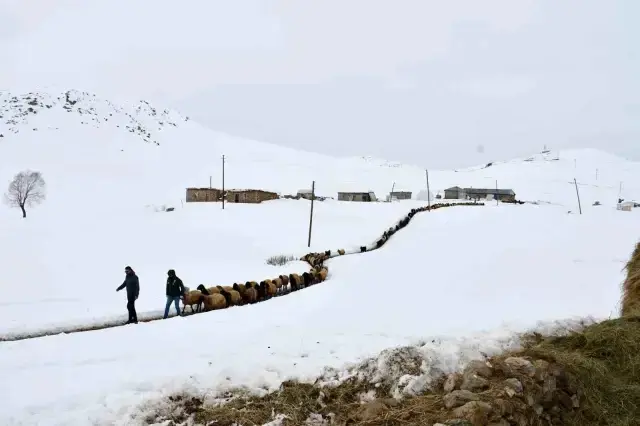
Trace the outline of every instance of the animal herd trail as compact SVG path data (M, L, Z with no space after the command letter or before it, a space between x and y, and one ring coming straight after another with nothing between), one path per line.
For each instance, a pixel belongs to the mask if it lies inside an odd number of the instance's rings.
M338 256L354 254L360 254L381 248L389 239L393 235L400 230L405 228L415 214L446 207L463 206L484 206L484 203L438 203L428 206L413 209L393 226L384 232L374 243L349 250L345 250L343 254L339 254L337 250L328 251L323 253L310 253L304 256L300 259L308 263L312 269L317 268L323 268L328 269L324 264L325 261ZM82 325L76 325L64 327L57 327L54 329L46 329L35 332L23 333L10 333L0 337L0 341L15 341L39 338L53 335L86 332L125 326L128 325L121 320L113 320L111 321L102 321L98 323ZM163 320L163 311L139 313L139 322L145 323L154 321ZM287 292L259 301L260 302L270 300L274 297L284 296L291 292ZM185 313L184 316L189 316L198 312L192 312Z

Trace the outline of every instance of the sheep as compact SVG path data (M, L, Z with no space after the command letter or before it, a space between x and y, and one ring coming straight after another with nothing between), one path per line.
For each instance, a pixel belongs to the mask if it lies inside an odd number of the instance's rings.
M248 288L247 287L243 296L243 299L245 303L256 303L258 299L258 292L255 288L251 287Z
M273 297L276 293L277 289L275 285L269 278L265 280L260 282L258 292L258 298L264 300Z
M242 295L246 290L246 286L247 285L243 284L234 283L233 287L232 288L237 291Z
M278 291L279 293L283 291L283 280L279 277L276 278L271 281L275 284L275 285L277 289L277 293Z
M182 295L182 299L183 305L182 314L184 314L187 306L191 308L192 313L201 311L201 301L203 294L198 288L198 290L194 290L186 292ZM196 310L194 311L193 305L196 305Z
M210 294L220 294L220 290L216 287L218 286L213 286L215 287L211 287L207 288L207 290L209 293Z
M360 252L362 253L367 251L367 247L365 246L361 246L360 248Z
M294 273L289 275L289 280L291 288L291 291L296 291L300 289L303 281L299 274Z
M225 297L218 293L214 293L209 295L202 295L202 302L204 306L204 310L207 311L227 308L227 305Z
M345 254L345 250L343 249L338 249L338 253L339 255L343 255Z
M324 281L327 279L328 273L328 269L325 267L324 267L320 269L319 273L320 277L320 281Z
M286 288L288 286L289 282L289 277L286 275L281 275L278 277L282 280L283 288Z
M307 287L313 284L313 276L312 274L308 272L304 272L302 275L304 286Z
M324 254L328 257L332 256L331 255L331 250L326 250Z
M235 290L229 286L217 286L219 291L221 295L225 297L227 306L240 305L242 304L242 298L239 292Z

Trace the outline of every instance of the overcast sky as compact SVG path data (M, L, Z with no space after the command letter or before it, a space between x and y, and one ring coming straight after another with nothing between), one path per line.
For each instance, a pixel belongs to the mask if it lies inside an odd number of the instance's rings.
M640 32L637 28L640 11L639 0L506 0L502 1L360 0L0 0L0 89L30 90L51 84L95 91L102 96L140 97L173 106L214 129L251 138L334 155L368 155L434 168L459 167L536 152L546 145L550 148L596 147L640 161Z

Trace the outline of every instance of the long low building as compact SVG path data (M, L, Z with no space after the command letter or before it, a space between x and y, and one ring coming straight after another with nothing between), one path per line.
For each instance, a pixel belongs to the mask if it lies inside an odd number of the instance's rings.
M225 201L231 203L260 203L263 201L274 200L279 198L277 193L273 192L256 189L225 189ZM222 202L223 191L217 188L186 188L186 202Z
M444 199L498 199L502 201L515 201L515 192L511 189L481 188L463 188L456 186L444 190L445 195Z

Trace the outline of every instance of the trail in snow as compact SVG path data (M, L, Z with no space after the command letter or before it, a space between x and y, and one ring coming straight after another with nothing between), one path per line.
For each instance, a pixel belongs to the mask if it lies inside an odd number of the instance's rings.
M116 320L104 319L99 319L91 323L55 327L47 329L43 329L31 332L8 333L4 335L0 335L0 341L15 341L41 337L64 333L65 334L94 331L109 328L126 326L127 324L121 319ZM366 253L381 248L388 240L392 236L398 231L406 226L415 214L446 207L461 206L484 206L484 203L466 203L459 202L455 203L435 203L429 207L425 206L418 208L414 208L406 215L388 229L384 231L380 237L373 243L369 243L365 245L366 251L362 252L359 247L345 250L345 255ZM142 323L154 321L163 320L164 311L155 311L153 312L142 312L138 313L138 322ZM329 259L343 255L338 254L337 249L332 249L326 259ZM316 264L311 263L302 256L301 260L305 261L312 267L323 266L323 262ZM192 310L180 316L183 317L195 314ZM288 287L287 292L279 294L273 297L279 297L290 293ZM175 312L170 312L170 316L174 317L178 316ZM272 299L272 298L260 300L258 303L264 302Z

